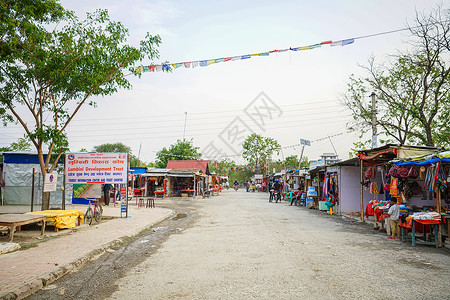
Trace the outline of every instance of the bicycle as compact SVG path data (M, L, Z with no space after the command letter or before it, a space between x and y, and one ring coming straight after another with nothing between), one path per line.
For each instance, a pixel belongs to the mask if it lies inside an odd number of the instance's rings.
M93 220L94 218L98 224L101 220L103 212L103 208L102 207L97 199L91 200L93 199L88 199L89 202L88 207L85 214L85 222L89 225L91 225ZM94 207L92 210L91 204L92 200L94 203Z

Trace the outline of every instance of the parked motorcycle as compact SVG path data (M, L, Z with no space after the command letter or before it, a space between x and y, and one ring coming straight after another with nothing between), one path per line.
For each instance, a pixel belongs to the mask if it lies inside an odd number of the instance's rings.
M279 200L281 203L281 194L279 190L274 190L273 195L274 200L275 198L275 200L277 204Z

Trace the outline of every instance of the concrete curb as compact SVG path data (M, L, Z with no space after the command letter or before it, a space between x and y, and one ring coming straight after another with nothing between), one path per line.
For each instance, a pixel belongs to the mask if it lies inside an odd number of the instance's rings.
M163 217L148 225L139 230L139 232L128 236L124 236L118 239L114 239L114 240L105 244L72 262L59 267L55 270L23 284L22 286L12 291L7 292L0 296L0 300L18 300L23 299L35 293L54 282L73 270L82 266L94 258L106 252L109 247L121 242L128 237L133 236L144 230L149 228L175 215L176 212L172 211Z

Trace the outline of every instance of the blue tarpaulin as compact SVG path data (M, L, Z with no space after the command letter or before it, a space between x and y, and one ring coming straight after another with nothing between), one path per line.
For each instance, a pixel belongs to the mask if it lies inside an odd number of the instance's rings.
M134 167L129 169L129 173L131 173L135 175L140 175L145 173L147 169L148 168L142 167Z

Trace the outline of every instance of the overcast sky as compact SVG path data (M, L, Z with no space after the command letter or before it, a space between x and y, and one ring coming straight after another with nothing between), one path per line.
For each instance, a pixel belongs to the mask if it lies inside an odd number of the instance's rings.
M297 144L301 138L313 141L310 147L305 147L305 155L311 160L318 159L322 153L336 151L340 158L346 159L353 142L357 140L357 134L347 132L346 124L350 119L350 112L341 105L339 100L346 87L350 73L363 74L358 64L365 64L372 54L381 62L389 55L405 48L409 36L407 30L401 32L358 39L353 44L335 47L326 46L304 51L289 51L262 56L253 56L249 59L217 63L204 67L175 69L172 73L154 72L143 73L142 79L132 78L133 89L119 92L112 96L97 99L98 108L84 107L72 122L68 131L71 152L84 148L91 151L93 146L105 143L122 142L132 148L134 154L144 161L154 161L156 152L182 138L191 139L209 159L215 155L228 156L236 162L244 162L235 154L240 152L239 143L241 135L253 132L276 139L284 147L283 156L300 154L301 147L286 147ZM107 9L112 19L123 23L130 31L129 43L137 45L147 32L161 35L160 59L154 62L144 61L143 65L158 64L165 61L172 63L197 61L252 54L310 45L330 40L335 41L365 36L405 28L407 23L413 23L416 10L426 12L442 1L422 0L334 1L330 0L302 1L161 1L139 0L127 1L105 0L64 0L61 5L76 12L81 18L98 8ZM23 135L19 127L12 125L1 129L0 146L6 146ZM254 115L256 107L260 115Z

